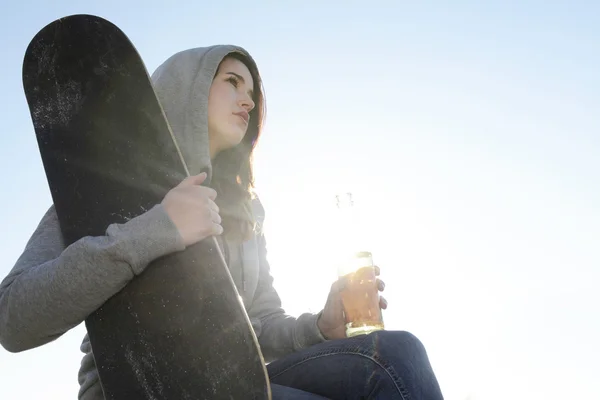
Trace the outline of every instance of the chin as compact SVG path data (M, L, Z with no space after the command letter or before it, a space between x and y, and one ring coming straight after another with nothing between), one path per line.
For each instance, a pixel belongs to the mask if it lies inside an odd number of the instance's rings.
M247 132L247 130L248 129L237 126L230 130L228 137L228 140L231 145L232 146L236 146L241 143Z
M227 136L224 142L227 145L223 146L228 149L234 147L238 145L242 142L243 136L236 133L234 134L228 135Z
M224 150L234 147L240 144L245 136L247 131L247 127L242 126L238 123L229 123L221 126L220 129L215 129L213 136L220 144L218 147Z

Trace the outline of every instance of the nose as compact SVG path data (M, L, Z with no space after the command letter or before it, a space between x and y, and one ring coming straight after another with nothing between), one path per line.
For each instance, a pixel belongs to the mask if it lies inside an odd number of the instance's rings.
M246 110L248 112L250 112L255 106L255 104L253 100L248 93L244 95L242 95L242 97L239 102L240 106Z

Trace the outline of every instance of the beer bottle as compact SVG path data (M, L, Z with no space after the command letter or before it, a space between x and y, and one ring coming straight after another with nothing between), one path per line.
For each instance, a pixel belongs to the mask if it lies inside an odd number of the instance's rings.
M368 230L363 227L359 220L352 193L336 194L336 203L339 213L338 226L340 238L339 246L341 255L338 267L338 278L345 280L344 288L341 293L346 329L346 335L350 337L365 334L384 329L382 314L379 304L379 295L372 254L364 248L366 241L363 237Z

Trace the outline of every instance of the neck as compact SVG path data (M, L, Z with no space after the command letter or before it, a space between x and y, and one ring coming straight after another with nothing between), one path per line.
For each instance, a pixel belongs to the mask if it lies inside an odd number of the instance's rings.
M209 141L209 155L212 162L221 150L214 144L214 141Z

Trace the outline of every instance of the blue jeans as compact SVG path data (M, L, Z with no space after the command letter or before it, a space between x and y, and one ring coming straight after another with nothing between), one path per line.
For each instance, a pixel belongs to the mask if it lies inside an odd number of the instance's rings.
M403 331L379 331L371 334L339 340L327 341L270 363L267 367L272 386L273 400L359 399L414 400L442 400L443 395L431 366L424 346L414 335Z

